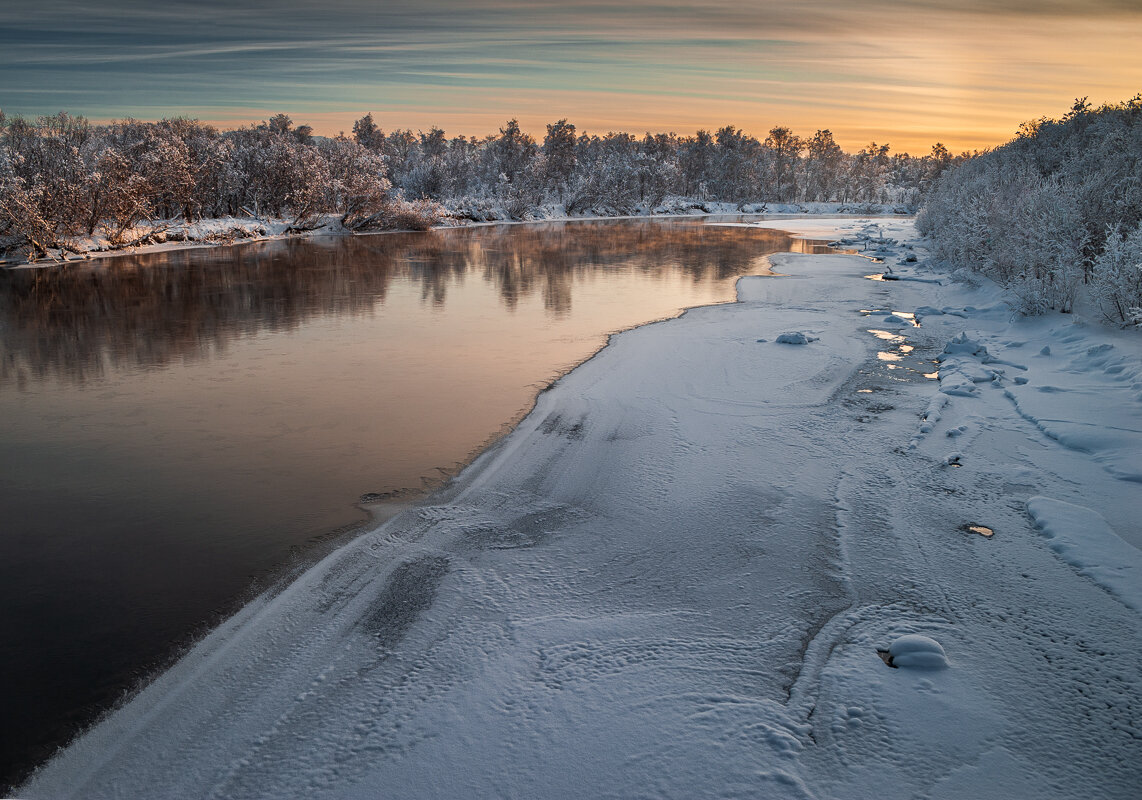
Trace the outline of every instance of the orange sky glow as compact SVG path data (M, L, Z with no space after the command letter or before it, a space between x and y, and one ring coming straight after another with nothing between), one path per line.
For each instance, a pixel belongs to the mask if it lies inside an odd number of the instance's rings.
M450 135L493 135L509 118L540 139L547 124L566 117L582 132L675 132L683 136L732 124L759 137L780 124L805 137L828 127L846 150L887 141L895 152L925 153L938 140L956 152L996 146L1010 139L1023 121L1064 115L1078 96L1097 104L1128 100L1142 89L1142 7L1132 0L910 0L859 2L809 0L793 5L769 1L698 0L684 6L664 0L634 0L622 6L590 0L557 3L534 0L425 0L414 8L349 0L331 0L319 11L300 0L283 0L272 19L252 3L204 0L209 10L156 9L140 0L121 0L92 8L69 0L15 1L16 11L0 10L0 70L9 78L0 89L0 109L32 116L62 109L98 120L192 116L225 128L258 122L280 112L326 136L350 131L355 120L370 111L383 129L441 127ZM40 42L27 41L47 29L34 18L50 13L75 25Z

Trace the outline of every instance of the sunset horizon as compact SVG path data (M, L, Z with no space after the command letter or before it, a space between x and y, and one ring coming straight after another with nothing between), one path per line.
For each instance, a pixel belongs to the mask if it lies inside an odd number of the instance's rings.
M485 137L513 118L537 139L549 123L566 117L582 132L673 133L687 135L731 125L759 137L775 126L789 127L802 137L827 128L846 151L888 142L894 152L925 153L938 141L956 153L991 148L1009 141L1024 121L1063 116L1078 97L1097 105L1125 101L1142 89L1142 51L1121 44L1142 39L1142 11L1125 2L963 3L926 2L845 4L822 0L790 9L771 1L747 7L717 0L684 7L643 1L619 9L588 2L558 4L484 0L478 3L435 0L413 11L343 0L318 11L297 0L278 5L207 3L202 8L152 10L138 0L124 0L94 8L67 0L8 4L0 13L0 69L9 79L0 91L0 107L10 116L35 117L65 111L99 123L122 119L194 118L226 129L254 124L280 112L326 136L350 131L354 120L369 112L383 129L445 130L447 134Z

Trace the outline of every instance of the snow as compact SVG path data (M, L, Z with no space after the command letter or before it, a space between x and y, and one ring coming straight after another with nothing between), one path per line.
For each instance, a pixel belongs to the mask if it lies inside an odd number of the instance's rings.
M198 220L194 222L178 221L157 221L141 222L134 227L122 232L121 241L133 244L114 243L103 230L91 236L78 236L67 238L68 250L57 250L35 262L33 266L48 266L55 263L128 253L148 253L231 244L244 241L260 241L285 238L290 235L291 224L289 220L257 217L225 217ZM337 218L331 215L325 220L326 226L312 233L331 233L337 226ZM27 261L14 261L9 263L27 266Z
M1142 552L1123 541L1096 511L1082 506L1041 496L1034 496L1027 503L1028 512L1055 552L1064 560L1136 611L1142 613Z
M948 667L948 663L945 651L937 641L929 637L917 634L906 634L895 639L889 647L888 652L891 657L891 665L900 668L919 668L932 669Z
M202 641L174 667L53 760L16 794L26 798L177 797L734 797L1133 798L1142 782L1142 617L1138 604L1138 442L1142 357L1137 335L1078 323L1069 315L1020 320L992 284L967 285L931 271L909 220L795 219L765 225L866 243L905 281L869 281L866 257L787 254L770 257L782 277L741 278L738 303L709 307L616 335L605 349L539 396L531 415L441 492L329 555L280 593L261 597ZM879 653L895 649L896 663L947 659L947 669L890 669ZM816 337L811 346L758 345L791 331ZM880 331L885 315L918 322ZM991 528L990 538L965 532L969 524Z

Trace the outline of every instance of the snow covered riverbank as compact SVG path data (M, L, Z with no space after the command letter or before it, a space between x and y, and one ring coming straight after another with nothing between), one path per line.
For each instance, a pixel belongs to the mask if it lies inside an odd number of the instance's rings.
M742 278L736 304L709 307L617 335L604 350L541 395L531 415L444 491L330 555L283 592L248 606L131 702L69 748L17 792L20 797L939 797L1133 797L1142 778L1142 618L1137 597L1142 497L1142 361L1137 333L1114 332L1064 316L1016 320L995 288L969 288L922 268L923 252L886 241L882 249L897 281L864 278L881 267L857 256L774 255L775 278ZM855 235L864 224L840 220L805 225L806 234ZM888 239L910 240L911 223L894 220L881 228Z
M68 238L65 248L52 248L48 254L30 263L20 250L0 251L0 266L49 266L128 254L151 253L194 248L226 246L248 242L270 241L303 236L358 235L342 226L338 215L327 215L300 228L290 219L246 216L202 219L195 222L177 221L153 221L140 224L115 241L104 235ZM534 207L524 219L514 218L501 206L489 206L476 215L471 210L449 209L437 228L463 227L470 225L636 218L699 218L712 215L762 214L781 215L836 215L840 214L883 215L906 212L904 208L890 204L825 203L739 204L672 198L660 206L640 209L634 216L618 216L591 209L572 215L559 205ZM394 231L368 231L378 233Z

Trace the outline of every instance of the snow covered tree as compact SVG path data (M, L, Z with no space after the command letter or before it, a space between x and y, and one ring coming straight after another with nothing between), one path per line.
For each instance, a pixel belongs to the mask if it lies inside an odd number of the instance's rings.
M764 143L765 148L770 152L768 182L775 199L785 201L795 201L798 195L796 179L798 159L806 144L801 138L794 135L791 129L781 126L772 128Z
M1108 321L1127 326L1142 326L1142 224L1124 233L1119 226L1110 226L1106 233L1104 250L1095 258L1092 285L1092 295Z
M720 199L739 202L757 198L762 181L761 146L757 139L730 125L719 129L715 134L715 167L709 187L714 196Z
M803 186L804 198L810 201L827 201L836 199L843 177L845 154L835 141L830 130L817 130L813 137L806 142L805 175Z
M537 152L536 145L532 137L521 130L516 119L510 119L500 131L500 135L489 141L486 148L489 164L496 174L503 176L509 184L515 184L517 180L525 175Z
M385 136L382 130L375 123L372 115L370 112L355 122L352 129L354 138L357 143L371 150L379 152L384 151Z
M576 128L564 118L552 124L547 124L547 131L542 148L544 163L543 171L546 184L562 197L565 190L565 184L574 171L577 163L576 147L577 143Z

